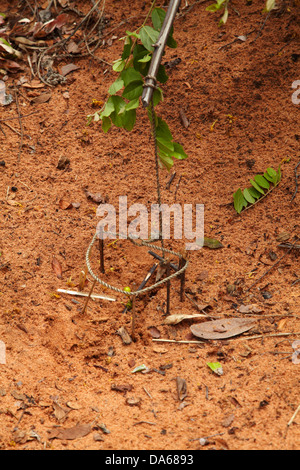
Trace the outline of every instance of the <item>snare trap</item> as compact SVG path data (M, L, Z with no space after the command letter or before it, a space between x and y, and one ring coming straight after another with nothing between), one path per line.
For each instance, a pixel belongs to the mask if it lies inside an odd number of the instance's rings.
M124 39L124 46L121 58L115 61L112 69L120 74L108 90L109 96L102 109L89 116L89 121L101 121L103 131L107 133L112 125L123 128L128 131L132 130L136 121L136 111L140 104L146 109L151 125L151 133L154 144L156 174L157 200L159 208L161 208L161 195L159 177L159 168L165 168L169 171L173 165L173 159L183 159L188 158L182 146L173 140L172 134L166 122L156 114L155 107L162 101L163 95L158 83L165 83L168 79L165 68L161 63L166 45L174 49L178 45L173 37L173 23L180 4L180 0L171 0L166 13L162 8L155 8L154 0L142 26L133 32L127 31ZM139 287L134 290L118 288L105 282L92 271L90 257L94 242L99 238L100 262L100 272L105 273L104 265L105 261L104 251L105 245L102 235L96 232L88 248L86 255L86 262L88 270L94 280L92 288L84 308L85 309L93 288L97 282L107 288L124 295L126 299L130 301L132 312L132 334L134 338L135 310L135 305L137 297L144 294L165 284L167 293L166 305L168 315L170 307L170 283L173 278L180 277L180 300L184 301L184 294L185 272L189 262L184 255L165 248L162 235L162 215L160 209L159 230L159 238L161 245L155 245L150 241L135 238L128 236L129 241L137 247L146 247L151 249L150 253L165 267L166 277L149 286L146 285L159 263L155 264L150 270ZM174 256L178 258L178 266L170 262L169 256ZM147 24L151 17L152 27ZM117 237L121 234L113 234Z

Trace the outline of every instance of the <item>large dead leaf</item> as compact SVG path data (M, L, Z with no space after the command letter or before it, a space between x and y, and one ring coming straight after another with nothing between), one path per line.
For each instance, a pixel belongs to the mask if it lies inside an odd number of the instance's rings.
M79 424L75 426L70 428L60 429L62 428L53 429L49 434L49 439L54 439L71 440L83 437L90 433L92 428L90 424Z
M252 319L234 318L228 319L221 319L212 321L208 321L200 324L191 325L190 329L194 335L203 339L209 339L214 340L219 339L223 339L238 335L247 331L255 326L256 321Z

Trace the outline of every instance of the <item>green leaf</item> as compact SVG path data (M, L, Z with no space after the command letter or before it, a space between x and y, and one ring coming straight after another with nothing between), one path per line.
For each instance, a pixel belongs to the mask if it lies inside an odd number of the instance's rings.
M133 100L126 104L125 109L127 111L132 110L138 108L139 104L139 98L137 98Z
M272 168L267 168L267 170L264 175L264 177L268 180L272 182L270 183L276 184L277 178L278 176L276 171Z
M121 59L117 59L117 60L113 62L113 67L112 67L114 71L119 72L120 72L124 69L125 65L125 61Z
M185 153L181 144L174 142L173 141L174 151L172 154L173 157L180 160L185 159L188 157L186 153Z
M206 11L215 12L217 11L222 7L217 5L217 4L212 4L206 7Z
M167 46L171 48L177 48L177 43L176 41L171 34L170 34L166 42Z
M251 196L255 199L258 199L263 195L253 187L249 187L251 188L247 188Z
M164 65L160 64L159 69L158 67L157 80L161 83L166 83L168 79L168 75L166 74L165 67Z
M254 178L255 182L261 187L267 189L269 189L270 185L268 181L262 176L260 175L256 175Z
M125 88L122 96L130 101L135 99L142 95L143 89L143 81L139 80L135 80L137 81L130 82Z
M156 137L158 148L163 152L168 155L173 156L174 149L174 145L173 144L170 140L166 140L160 137Z
M233 197L234 201L234 206L235 210L239 213L241 212L243 208L247 206L247 202L243 195L243 194L240 188L234 193Z
M277 173L276 183L274 184L278 184L281 179L281 166L279 165Z
M223 374L223 370L222 365L218 362L208 362L207 365L212 371L218 375L222 375Z
M143 76L147 75L150 64L149 62L140 62L138 61L144 57L144 56L149 54L149 51L141 44L136 44L133 51L133 65L136 71L139 71Z
M262 194L265 194L263 189L253 180L251 178L250 182L253 187L259 192Z
M102 128L105 133L107 133L110 128L112 124L110 118L105 116L103 116L102 121Z
M156 129L156 136L159 137L160 137L166 140L172 140L173 138L170 130L167 123L161 118L159 116L157 119L158 123Z
M125 112L123 115L123 126L127 131L131 131L133 128L135 124L136 120L136 110L134 109L130 109L130 110Z
M119 114L125 110L126 103L123 99L123 98L117 95L112 95L110 98L113 103L116 114Z
M150 55L146 55L142 57L142 58L138 60L138 62L143 63L151 61L152 57L152 55L148 54Z
M126 31L126 33L128 36L132 36L136 38L136 39L140 39L140 35L135 31L135 32Z
M161 88L160 89L159 87L155 89L153 93L153 104L155 108L159 103L161 101L163 101L163 94Z
M123 80L119 77L118 77L115 82L113 82L108 91L109 94L112 95L116 94L119 90L123 88L124 84Z
M164 21L166 13L162 8L155 8L152 12L151 17L153 26L155 30L160 31Z
M153 46L156 42L158 38L159 34L160 33L150 26L145 26L141 27L140 33L140 37L141 41L145 48L149 51L154 51L154 47Z
M275 0L267 0L266 2L265 11L268 12L272 10L273 8L274 10L275 4Z
M125 60L130 56L132 44L132 40L131 37L127 36L125 38L123 52L121 57L123 59L121 60Z
M247 202L251 203L251 204L255 203L255 199L252 195L249 189L248 188L244 189L243 194L243 195Z
M223 244L216 239L208 238L209 237L204 237L203 244L203 246L212 249L216 249L223 248Z
M125 88L130 82L131 82L139 80L142 80L142 77L140 73L133 67L128 67L121 72L121 77L124 83Z
M159 151L159 157L161 164L168 170L166 171L170 171L170 170L174 164L172 157L171 157L163 152L161 151Z
M160 8L155 8L152 13L151 18L152 16L152 22L154 29L160 32L161 29L164 21L165 17L166 14L164 10ZM172 48L176 48L177 47L177 43L173 37L173 25L172 27L169 36L167 39L166 43L168 47Z
M221 26L221 25L226 23L228 18L228 15L229 13L227 8L226 7L223 15L220 21L219 22L219 26Z
M115 109L114 102L111 96L106 103L105 107L103 111L100 115L100 118L106 117L110 116Z

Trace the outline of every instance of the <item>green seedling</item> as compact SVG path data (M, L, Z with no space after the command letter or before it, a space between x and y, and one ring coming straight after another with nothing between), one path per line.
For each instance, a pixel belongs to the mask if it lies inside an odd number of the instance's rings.
M254 179L250 179L251 187L247 188L242 191L240 188L233 194L234 206L237 213L240 214L242 210L252 206L265 197L278 185L281 179L281 166L279 165L277 172L273 168L269 167L263 175L256 175Z

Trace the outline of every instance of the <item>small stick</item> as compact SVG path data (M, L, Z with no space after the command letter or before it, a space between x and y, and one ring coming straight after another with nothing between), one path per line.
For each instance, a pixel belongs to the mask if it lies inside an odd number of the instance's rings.
M179 179L178 183L177 183L174 196L174 200L176 201L177 192L179 187L179 186L182 176L180 176Z
M176 172L172 173L172 174L169 180L166 185L166 189L169 190L170 186L174 179L176 174Z
M94 280L89 293L87 298L83 309L81 313L84 314L86 310L87 306L92 294L94 288L97 281L96 280L95 278Z
M21 115L19 107L19 104L17 92L15 84L14 85L15 97L17 109L18 114L18 118L20 127L20 139L19 148L18 161L20 161L21 153L23 145L23 128Z
M300 164L300 163L299 161L294 170L295 176L295 191L291 200L291 202L293 201L296 196L298 189L298 179L300 176L300 174L297 173L297 169Z
M136 312L136 295L133 295L132 298L132 321L131 336L133 341L136 341L135 334L135 330Z
M246 337L248 336L243 336L239 338L234 338L230 339L228 338L229 342L230 341L247 340L263 338L270 337L288 336L292 335L296 335L300 334L300 332L289 332L285 333L268 334L264 334L252 336Z
M159 342L167 342L171 343L186 344L202 344L206 341L199 341L189 340L191 341L185 340L177 340L159 339L153 338L152 341Z
M87 297L89 294L82 292L69 290L61 289L57 289L57 292L62 293L78 296L80 296ZM94 299L101 299L105 300L116 301L116 299L114 298L99 294L94 294L89 296Z
M285 254L274 263L268 270L253 283L245 292L246 293L248 292L265 276L278 264L279 264L282 259L294 248L294 245L292 245Z
M146 393L149 397L151 399L153 399L150 393L146 388L144 385L143 388Z
M166 284L167 284L166 289L167 287L167 291L166 308L166 315L169 315L170 313L170 280L168 280ZM170 275L170 262L171 261L167 260L166 267L166 276L169 277Z
M287 425L288 426L290 426L296 417L296 416L300 410L300 404L289 421Z

